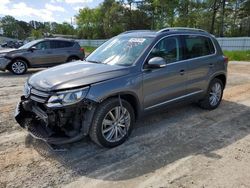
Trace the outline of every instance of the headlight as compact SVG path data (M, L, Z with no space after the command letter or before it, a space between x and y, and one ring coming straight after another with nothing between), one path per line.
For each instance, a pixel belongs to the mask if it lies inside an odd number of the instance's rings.
M30 87L27 82L26 82L24 86L23 93L26 99L27 98L29 97L31 88Z
M5 53L1 53L0 56L0 58L5 56L7 54Z
M60 107L68 105L71 105L76 103L80 101L84 98L85 98L89 90L89 87L85 87L85 88L78 89L76 90L72 90L61 92L56 93L56 94L51 96L48 101L46 105L49 107Z

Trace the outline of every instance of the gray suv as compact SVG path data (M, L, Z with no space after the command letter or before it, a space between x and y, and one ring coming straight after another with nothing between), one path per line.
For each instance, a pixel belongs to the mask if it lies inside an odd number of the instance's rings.
M49 67L61 64L67 62L78 60L82 60L85 56L84 49L80 47L78 43L73 40L54 38L45 39L35 40L24 45L18 49L11 49L0 52L0 70L4 71L8 70L17 75L24 74L28 68Z
M196 102L204 109L212 110L218 107L221 101L226 83L227 67L228 59L224 57L221 49L216 39L208 33L202 30L183 28L167 28L157 32L149 31L129 31L121 34L109 40L87 57L84 62L80 61L62 65L32 75L25 84L24 93L16 109L15 117L20 126L27 129L30 134L51 144L62 144L77 141L88 134L95 143L105 147L114 147L124 142L130 134L137 119L151 111L161 108L165 108L181 102Z

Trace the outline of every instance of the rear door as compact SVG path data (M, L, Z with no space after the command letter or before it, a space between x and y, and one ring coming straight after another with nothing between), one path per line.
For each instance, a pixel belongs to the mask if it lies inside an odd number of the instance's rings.
M74 44L75 43L70 41L52 40L51 43L53 54L56 60L55 63L58 64L65 63L72 52L71 52L73 48Z
M143 84L144 106L145 110L151 109L171 102L177 100L186 94L186 86L187 76L186 71L187 67L186 62L181 61L182 59L182 45L179 36L169 36L171 37L166 37L160 40L157 44L152 50L148 57L144 66L143 77ZM166 66L162 68L156 69L146 69L147 61L154 57L160 57L164 58L166 62Z
M213 73L214 71L214 67L218 58L216 58L215 52L215 48L213 44L213 43L209 37L200 35L185 35L183 36L184 50L184 59L187 60L187 70L188 76L187 91L188 93L201 92L206 90L208 82L208 80Z

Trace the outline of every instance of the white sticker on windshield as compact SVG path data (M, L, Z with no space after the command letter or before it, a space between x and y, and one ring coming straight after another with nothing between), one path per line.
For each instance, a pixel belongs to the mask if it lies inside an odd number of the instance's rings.
M142 43L147 39L141 38L131 38L129 41L129 42L134 43Z

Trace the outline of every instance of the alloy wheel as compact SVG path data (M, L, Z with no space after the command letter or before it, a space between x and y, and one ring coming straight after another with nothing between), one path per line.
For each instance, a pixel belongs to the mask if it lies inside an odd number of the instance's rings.
M20 61L18 61L14 62L11 66L11 67L14 73L19 74L23 74L21 73L25 72L26 66L24 62Z
M220 101L222 93L222 87L220 83L216 82L212 87L210 92L209 95L209 102L211 106L216 106Z
M129 112L125 107L121 106L116 106L108 112L103 120L102 125L102 134L106 141L111 142L115 142L119 141L127 135L128 130L131 123L131 117Z

